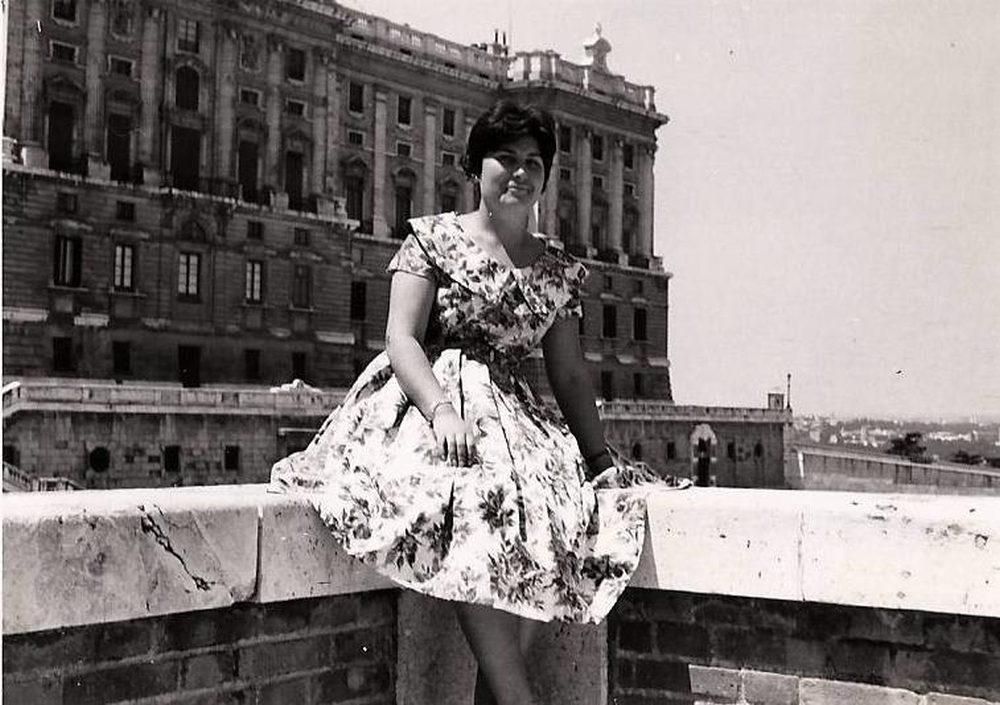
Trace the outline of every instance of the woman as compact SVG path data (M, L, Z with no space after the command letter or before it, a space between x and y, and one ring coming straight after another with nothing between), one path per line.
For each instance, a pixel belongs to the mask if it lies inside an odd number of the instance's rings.
M306 489L325 522L347 550L403 586L454 603L458 619L479 664L475 703L534 703L523 658L540 621L600 622L621 594L637 564L642 543L644 502L639 494L597 491L659 481L647 468L618 463L606 446L578 339L581 288L587 273L583 265L527 228L532 210L546 186L556 146L552 118L541 110L501 100L477 120L462 165L481 193L478 209L464 215L448 213L411 220L411 232L387 268L392 277L385 352L370 363L307 450L278 462L272 477L285 485ZM524 380L521 364L539 345L562 419L537 397Z

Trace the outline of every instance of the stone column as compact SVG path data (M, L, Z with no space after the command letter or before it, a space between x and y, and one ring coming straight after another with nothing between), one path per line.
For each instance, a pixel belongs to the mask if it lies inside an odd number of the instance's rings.
M424 99L424 121L423 180L423 192L422 215L436 213L436 178L437 132L437 117L439 106L436 102Z
M595 247L599 244L591 242L592 175L591 168L592 161L591 146L591 130L587 128L581 128L576 131L579 135L578 143L579 147L578 164L578 176L576 192L577 196L577 206L579 241L582 245Z
M463 191L463 210L467 212L471 211L475 205L475 182L471 179L467 179ZM476 119L465 113L464 121L465 127L465 144L468 145L468 138Z
M280 180L280 153L282 100L281 91L283 44L280 38L274 35L269 35L266 42L268 50L267 81L267 140L264 171L265 185L273 188L277 193Z
M233 150L235 119L235 87L236 43L239 37L236 28L227 21L223 21L219 38L221 44L221 60L217 70L218 97L217 110L218 121L217 162L215 172L224 183L231 183L235 181L235 171L232 158Z
M87 92L84 124L89 175L101 178L110 178L110 168L107 164L104 149L104 129L103 110L104 92L102 88L102 76L105 72L106 57L105 42L107 31L107 8L104 0L91 0L88 19L87 42L86 86Z
M624 190L623 173L623 140L618 136L612 136L610 155L610 175L608 244L613 249L621 251L622 247L623 205Z
M559 184L560 152L557 144L551 167L549 178L541 206L542 216L541 228L549 237L563 237L558 231L558 216L557 212Z
M155 151L155 139L158 133L159 105L161 96L157 96L157 89L162 86L160 71L160 45L162 9L147 7L143 15L140 64L141 127L139 136L138 159L144 166L144 179L146 183L159 184L159 177L151 178L166 166L158 163L158 156Z
M320 194L325 192L327 122L329 118L328 99L328 73L332 64L332 59L325 50L317 49L314 53L313 101L310 117L312 121L313 154L311 184L311 193Z
M325 112L326 140L326 158L324 168L324 192L332 196L340 193L340 168L338 160L340 137L341 93L337 75L334 69L335 57L331 54L326 54L330 62L325 71L327 86L326 90L327 98L327 108Z
M38 109L47 110L47 106L42 106L39 99L42 94L42 66L46 51L46 40L44 35L37 30L37 18L47 17L46 12L49 6L41 0L28 0L24 20L23 32L24 52L20 100L21 124L20 137L25 142L21 157L26 165L48 168L48 157L44 131L44 118ZM8 37L16 31L16 26L12 23L8 31ZM14 7L7 5L13 16ZM13 112L14 105L7 108Z
M375 122L374 126L372 204L373 202L373 234L377 237L388 237L389 233L388 224L385 217L385 187L387 167L386 143L387 135L387 101L388 97L383 87L375 86Z
M654 201L654 177L653 172L654 156L656 149L655 143L641 146L638 150L639 164L639 219L635 250L639 255L652 256Z

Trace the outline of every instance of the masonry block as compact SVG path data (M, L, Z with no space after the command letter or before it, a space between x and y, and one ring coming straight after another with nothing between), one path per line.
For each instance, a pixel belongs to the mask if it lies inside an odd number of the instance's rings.
M923 705L998 705L998 701L992 700L984 700L976 698L963 697L938 693L930 693L926 695Z
M921 705L920 697L912 692L901 689L836 681L804 678L799 681L799 701L801 705L882 705Z
M799 678L793 675L789 675L751 670L743 670L741 674L744 698L752 705L799 705Z
M741 677L738 669L696 665L692 663L689 667L690 689L693 694L704 696L709 696L714 699L726 701L735 701L738 695Z

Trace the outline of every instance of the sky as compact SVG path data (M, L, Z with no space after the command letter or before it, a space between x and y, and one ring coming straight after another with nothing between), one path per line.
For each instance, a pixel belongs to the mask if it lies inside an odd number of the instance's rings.
M451 0L347 0L346 5L464 43L492 40L494 27L509 31L513 51L552 48L566 59L582 62L584 42L599 21L612 48L607 65L631 82L655 86L657 109L671 118L658 132L654 250L671 274L669 332L673 393L676 403L763 407L767 392L784 390L786 374L792 374L792 405L797 413L936 417L1000 415L1000 47L1000 3L993 0L740 0L511 0L486 3Z

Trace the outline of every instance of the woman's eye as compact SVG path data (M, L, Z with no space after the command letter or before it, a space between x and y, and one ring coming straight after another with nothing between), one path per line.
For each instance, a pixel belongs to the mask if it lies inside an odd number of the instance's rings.
M542 161L538 159L532 159L527 161L526 165L526 169L536 172L540 172L544 170L544 165Z
M496 155L496 159L506 168L516 166L518 160L514 155L501 153Z

